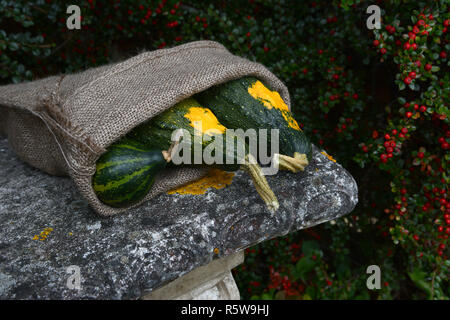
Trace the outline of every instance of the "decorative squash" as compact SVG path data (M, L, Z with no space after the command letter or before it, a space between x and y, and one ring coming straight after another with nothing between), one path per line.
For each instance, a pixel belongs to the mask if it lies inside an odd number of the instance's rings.
M212 87L207 90L196 95L195 98L205 107L210 109L224 126L231 129L244 129L242 130L254 129L258 132L258 129L279 129L279 162L280 168L289 170L296 172L304 169L311 157L312 149L309 140L300 128L286 104L282 99L278 92L273 91L256 78L250 77L245 77ZM268 137L270 140L270 135L268 132Z
M156 174L165 168L167 162L163 155L162 151L157 149L149 149L140 143L128 138L123 138L109 147L107 152L100 157L96 164L96 172L93 177L92 184L95 192L100 201L112 207L125 207L137 203L145 197L154 183Z
M278 201L269 186L256 160L248 151L248 146L235 135L230 132L227 132L227 128L220 123L215 115L209 109L205 108L192 98L188 98L180 102L156 117L132 130L128 135L129 138L138 141L149 148L166 149L170 147L172 143L172 135L175 130L184 129L189 133L191 146L191 158L193 165L198 165L205 166L205 163L196 164L194 161L194 151L199 149L203 152L216 138L223 138L223 147L220 151L222 158L222 164L212 164L208 165L229 171L234 171L240 168L250 175L257 191L268 207L272 211L276 211L279 206ZM237 145L245 145L244 159L239 159L238 149ZM233 139L234 146L233 150L229 150L226 146L226 137ZM195 135L201 136L201 146L196 145L200 139L195 139ZM226 161L227 157L233 159L233 163L229 165ZM197 124L201 121L201 127Z

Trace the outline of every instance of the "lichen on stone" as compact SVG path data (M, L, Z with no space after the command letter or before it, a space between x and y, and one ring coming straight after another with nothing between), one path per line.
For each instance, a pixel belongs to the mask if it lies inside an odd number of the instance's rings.
M207 175L200 179L188 184L169 191L166 193L171 194L179 193L177 194L189 194L196 195L205 194L209 188L221 189L231 184L234 176L234 173L221 170L217 169L211 169L207 174Z

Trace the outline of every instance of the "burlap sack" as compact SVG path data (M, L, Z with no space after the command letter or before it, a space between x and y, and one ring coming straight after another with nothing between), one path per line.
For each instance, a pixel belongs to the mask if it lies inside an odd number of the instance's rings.
M52 175L70 175L81 193L99 214L107 216L127 210L129 208L113 208L105 205L98 200L92 188L91 179L95 171L95 162L111 143L117 140L132 129L182 100L217 84L249 75L258 77L280 93L286 103L290 105L288 90L281 81L262 65L233 55L220 44L212 41L198 41L171 48L142 53L123 62L92 69L76 74L61 76L55 76L31 82L0 87L0 134L6 135L12 148L23 161ZM168 170L160 174L150 192L137 206L160 193L202 177L206 173L205 169L180 167Z

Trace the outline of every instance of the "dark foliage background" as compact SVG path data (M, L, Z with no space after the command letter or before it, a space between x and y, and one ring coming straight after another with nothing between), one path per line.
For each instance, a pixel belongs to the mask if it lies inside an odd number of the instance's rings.
M0 84L27 81L62 72L69 73L130 57L144 50L152 50L201 39L218 40L234 53L264 64L286 83L291 93L295 115L314 143L322 147L349 170L357 180L360 191L359 204L353 213L342 219L264 243L246 250L246 263L233 271L243 298L282 299L448 299L450 295L449 282L448 237L450 233L450 205L448 200L449 96L450 79L448 54L450 14L448 1L353 1L281 1L261 0L239 1L158 1L120 0L56 1L49 0L12 1L0 0ZM78 3L82 12L82 30L66 29L66 7ZM366 9L371 3L382 7L381 30L368 30ZM381 267L382 289L368 291L366 268L374 264Z

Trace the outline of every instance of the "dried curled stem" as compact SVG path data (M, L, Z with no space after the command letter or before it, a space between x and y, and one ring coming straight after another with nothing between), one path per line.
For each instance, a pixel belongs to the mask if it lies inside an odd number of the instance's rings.
M164 150L163 149L162 154L167 163L169 163L172 159L172 152L175 147L179 144L180 140L177 140L172 143L168 150Z
M279 204L277 199L275 195L268 184L268 183L257 162L252 155L248 154L245 159L245 164L241 164L241 169L249 174L253 181L255 188L267 206L269 210L273 213L279 208Z
M279 161L279 168L283 170L289 170L295 173L300 171L304 171L305 167L309 164L306 154L301 154L295 151L294 156L295 157L291 157L284 155L280 154L278 159Z

